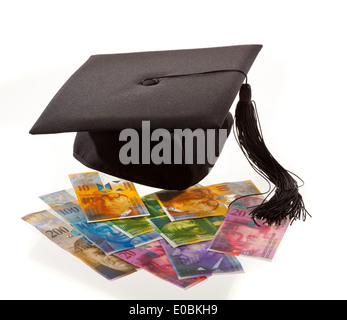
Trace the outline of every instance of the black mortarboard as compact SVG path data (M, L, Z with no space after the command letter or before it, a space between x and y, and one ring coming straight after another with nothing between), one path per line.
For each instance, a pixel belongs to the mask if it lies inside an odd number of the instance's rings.
M72 75L54 97L30 131L33 134L77 132L74 147L74 157L87 166L114 176L150 186L167 189L185 189L197 183L207 175L213 166L212 161L197 161L202 147L195 136L191 150L185 149L186 139L181 140L182 163L175 158L176 142L174 133L180 129L200 130L205 136L214 129L215 135L211 137L215 147L215 157L219 156L218 144L224 141L218 128L229 134L234 120L228 110L240 90L240 101L238 105L247 105L235 119L245 117L242 121L243 129L238 125L236 129L261 135L257 129L257 118L253 120L247 107L254 109L251 100L249 84L242 84L262 45L242 45L215 48L115 54L93 55ZM150 146L150 151L162 142L169 144L170 160L159 164L152 161L144 149ZM138 131L139 150L137 155L132 154L133 149L128 146L131 135L126 129ZM239 143L249 160L255 160L246 152L253 148L242 141L245 132L239 133ZM126 165L120 158L120 150L124 150L136 160ZM158 129L167 129L167 135L159 135L155 140L147 138ZM185 155L192 151L194 162L184 163ZM252 121L253 127L248 125L248 118ZM205 139L204 148L209 146ZM276 184L275 180L268 177L270 181ZM126 137L120 140L120 133ZM278 221L277 216L272 222ZM207 160L206 153L203 158Z

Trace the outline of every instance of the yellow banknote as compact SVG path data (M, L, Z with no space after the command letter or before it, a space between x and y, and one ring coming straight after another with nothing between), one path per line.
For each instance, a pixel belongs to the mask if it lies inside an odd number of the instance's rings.
M97 171L83 173L71 174L69 176L82 210L86 218L87 222L94 222L111 220L146 216L150 215L146 207L137 192L133 183L125 180L119 181L111 181L105 184L103 182L98 172Z
M155 193L158 201L171 221L191 219L214 216L226 215L228 210L228 206L238 195L249 194L258 194L259 191L252 181L248 180L246 181L222 183L207 186L192 188L186 190L180 191L166 190Z

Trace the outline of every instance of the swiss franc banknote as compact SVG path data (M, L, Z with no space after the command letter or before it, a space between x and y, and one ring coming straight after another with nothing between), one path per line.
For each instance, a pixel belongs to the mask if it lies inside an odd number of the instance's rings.
M117 253L115 255L126 261L147 271L158 277L171 283L181 288L187 289L197 284L206 279L206 277L198 277L186 279L178 279L176 273L159 241L157 241L144 245L135 249L128 250Z
M172 247L176 247L184 245L189 244L212 240L216 233L219 227L224 219L224 216L220 216L196 219L188 220L176 221L172 221L166 216L160 216L156 217L147 219L149 222L155 229Z
M166 213L165 211L158 200L155 193L154 193L143 196L142 198L141 198L146 206L148 211L149 211L151 219L153 217L163 216L161 215L166 215ZM145 220L147 218L146 216Z
M147 221L146 217L141 217L139 218L135 218L123 220L117 220L109 221L109 223L123 232L130 237L137 236L154 230L153 226ZM157 198L156 198L155 194L149 194L141 198L147 209L151 217L155 217L165 215L165 212L159 203Z
M37 212L24 216L22 219L36 228L44 235L60 247L76 257L107 279L112 280L135 272L137 268L129 263L115 256L107 256L98 248L93 245L70 225L48 211L44 209L44 211Z
M265 199L254 197L248 197L241 199L231 206L224 220L211 244L209 250L234 255L243 255L267 259L271 260L273 257L288 227L290 221L286 219L283 219L280 226L270 226L260 221L256 220L257 225L249 214L256 204L262 203Z
M259 194L259 191L252 181L248 180L248 181L214 184L214 185L192 188L182 191L168 190L164 190L156 193L158 201L171 221L201 218L204 217L225 215L227 213L230 202L234 200L238 194Z
M181 246L177 248L174 248L163 239L160 242L166 253L179 279L183 279L201 276L210 276L216 274L242 272L243 268L238 260L235 256L209 251L207 250L210 245L210 241Z
M124 219L118 220L108 221L109 224L125 234L129 237L131 238L148 233L154 231L154 229L145 218L134 218L130 219Z
M139 196L133 183L125 180L112 182L113 181L104 184L98 172L94 171L95 172L90 172L71 174L69 176L78 200L87 222L95 222L136 217L148 216L149 212Z
M108 255L124 250L131 249L149 242L161 239L160 235L155 231L149 232L140 236L131 238L118 230L106 222L102 222L88 223L86 220L77 200L65 190L64 190L42 196L39 198L46 203L60 216L67 221L79 232L104 252Z

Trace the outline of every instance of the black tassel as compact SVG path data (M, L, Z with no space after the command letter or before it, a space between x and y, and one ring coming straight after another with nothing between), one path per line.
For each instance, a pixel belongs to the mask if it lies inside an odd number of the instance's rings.
M253 168L259 174L274 185L274 193L270 200L265 201L254 209L250 214L254 219L264 220L264 222L270 225L275 224L280 225L282 219L287 218L292 222L300 218L305 221L307 212L301 195L298 190L298 185L296 181L292 176L293 175L302 180L292 173L286 170L279 164L266 147L263 137L255 104L251 99L251 87L248 83L242 85L239 93L240 99L236 107L235 114L235 136L242 151Z

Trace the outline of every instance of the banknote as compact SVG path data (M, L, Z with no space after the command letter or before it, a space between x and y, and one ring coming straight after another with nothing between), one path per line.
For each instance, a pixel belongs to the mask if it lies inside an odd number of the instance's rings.
M123 232L130 237L138 236L138 235L146 233L154 230L151 224L147 221L146 217L141 217L139 218L135 218L123 220L117 220L109 221L109 223ZM165 215L165 212L159 203L155 195L156 194L151 194L141 197L141 198L147 209L151 217L153 217Z
M150 214L150 217L156 217L164 215L166 215L166 212L161 205L158 200L155 193L154 193L143 196L142 198L141 198Z
M151 243L144 245L135 249L128 250L117 253L115 255L126 261L147 271L158 277L171 283L181 288L187 289L197 284L206 279L206 277L202 276L193 278L185 279L178 279L176 273L159 241L156 241Z
M223 220L225 216L220 216L196 219L176 221L171 221L166 215L147 219L155 229L172 247L176 247L184 245L189 244L212 240Z
M154 231L154 229L151 225L145 218L142 217L140 218L125 219L108 221L108 225L109 224L120 231L127 235L128 237L132 238L150 232Z
M207 187L214 193L219 194L217 199L225 203L227 206L239 196L248 195L257 195L261 193L255 184L250 180L243 181L231 182L214 184Z
M145 216L149 216L149 212L139 196L133 183L125 180L113 182L112 181L104 184L98 172L94 171L84 173L70 174L69 177L75 191L78 200L87 222L95 222L129 218Z
M86 220L77 200L65 190L64 190L46 195L40 197L40 199L47 203L54 211L67 221L86 238L108 255L117 252L124 250L131 249L149 242L161 239L160 235L155 231L150 232L136 237L130 238L106 222L100 222L88 223Z
M85 220L84 216L81 210L77 199L68 191L72 190L63 190L55 192L38 197L42 200L50 207L54 210L55 214L69 224L72 224L80 222L84 222Z
M154 193L148 194L142 197L141 198L145 205L146 205L147 209L149 212L151 217L155 217L159 216L166 215L166 212L162 206L156 195L158 193L156 192ZM198 187L202 187L202 185L200 184L196 184L189 188L189 189Z
M251 180L246 181L222 183L212 185L187 189L182 191L168 190L164 190L156 193L159 203L171 221L201 218L204 217L225 215L228 210L228 205L235 199L237 194L259 194L259 191Z
M172 265L179 279L183 279L201 276L210 276L214 274L229 273L241 272L244 270L236 257L232 255L228 255L216 252L209 251L207 250L210 245L211 241L203 242L181 246L176 248L174 248L163 239L160 242Z
M265 199L254 197L248 197L241 199L243 200L232 205L231 204L229 211L214 238L209 249L207 250L234 255L243 255L267 259L271 261L288 227L290 220L283 219L280 226L270 226L261 221L256 220L256 224L249 214L256 203L260 204ZM244 207L239 204L242 203Z
M147 221L146 217L141 217L139 218L135 218L123 220L113 220L108 222L113 226L126 234L127 236L132 237L149 232L154 230L151 224ZM158 201L157 197L156 197L155 193L151 193L142 197L141 198L147 209L151 217L155 217L159 216L166 215L164 210ZM194 186L202 186L198 184Z
M30 224L40 231L44 235L60 247L79 259L107 279L112 280L132 273L136 271L137 267L125 261L118 257L112 256L107 256L98 248L91 243L70 225L65 222L46 210L37 212L24 216L22 219Z

